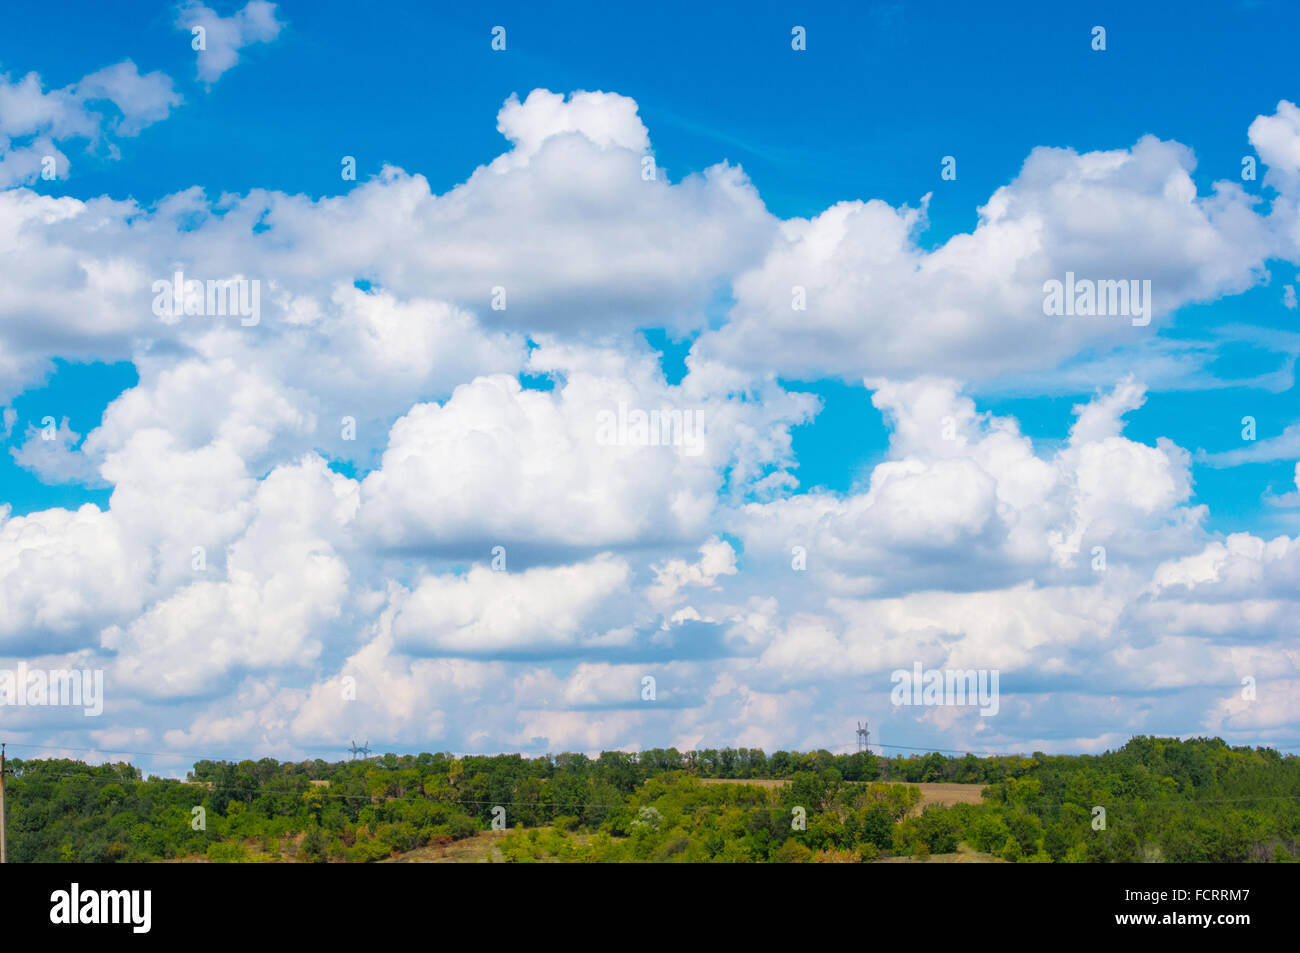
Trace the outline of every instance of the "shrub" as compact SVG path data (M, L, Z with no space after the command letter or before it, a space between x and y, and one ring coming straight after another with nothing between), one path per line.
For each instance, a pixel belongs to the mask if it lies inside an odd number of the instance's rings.
M249 851L241 844L235 843L215 842L208 846L206 854L209 861L216 863L231 863L246 862L249 858Z

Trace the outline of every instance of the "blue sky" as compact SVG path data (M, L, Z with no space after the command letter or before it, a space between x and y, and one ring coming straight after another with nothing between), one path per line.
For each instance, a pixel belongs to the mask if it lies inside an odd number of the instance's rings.
M120 700L91 728L26 712L20 729L33 744L324 751L350 730L415 750L730 744L833 747L850 712L876 713L899 744L1093 750L1146 730L1293 747L1298 534L1294 292L1300 151L1286 4L1008 4L996 12L960 4L691 5L499 4L480 12L401 2L375 12L325 0L313 3L10 7L0 34L0 192L15 291L0 317L4 452L0 454L0 663L36 657L104 666ZM1002 668L1010 703L995 727L968 712L916 715L887 706L888 670L912 662ZM703 407L715 434L703 454L575 447L599 410L618 403ZM1148 327L1034 315L1042 279L1072 270L1101 279L1153 278L1157 315ZM180 263L199 279L239 275L262 280L262 322L159 322L145 289ZM650 666L666 685L663 716L619 694ZM327 701L348 676L390 694L335 711ZM660 172L648 199L617 178L652 153ZM510 580L474 574L497 542L511 554ZM1087 574L1092 544L1115 554L1104 581ZM1233 686L1247 675L1274 687L1247 705ZM791 318L788 288L810 288L809 316ZM60 177L43 180L33 163L57 146ZM211 566L201 578L182 566L200 544ZM192 23L209 24L210 50L191 50ZM794 545L808 549L808 576L790 575ZM950 445L930 438L949 417L960 433ZM487 302L500 282L513 302L499 313ZM554 624L510 622L501 604ZM42 442L47 414L71 431ZM337 435L342 414L357 420L358 439ZM792 26L807 28L807 50L791 50ZM356 181L340 178L341 157L356 157ZM489 48L496 24L507 28L506 51Z

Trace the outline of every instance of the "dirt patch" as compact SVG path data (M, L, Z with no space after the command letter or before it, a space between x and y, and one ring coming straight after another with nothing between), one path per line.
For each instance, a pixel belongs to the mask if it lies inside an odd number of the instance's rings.
M430 846L403 853L399 856L378 861L380 863L465 863L504 862L505 858L498 846L498 842L510 832L503 830L498 831L482 831L470 837L455 841L444 847Z
M873 863L1006 863L994 855L978 852L963 842L958 845L958 852L952 853L931 855L928 859L924 860L906 856L892 857L877 860Z

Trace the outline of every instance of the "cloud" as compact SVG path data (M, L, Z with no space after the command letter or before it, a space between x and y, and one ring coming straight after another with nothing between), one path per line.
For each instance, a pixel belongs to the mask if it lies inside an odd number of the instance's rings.
M256 43L270 43L278 37L284 25L276 16L277 4L263 0L252 0L229 17L222 17L199 0L190 0L177 6L174 21L177 28L191 33L196 44L202 36L202 46L197 47L197 74L199 79L209 84L216 82L223 74L239 62L241 50Z
M397 550L459 556L482 555L499 543L535 559L588 549L687 541L706 533L728 470L734 488L742 489L769 467L779 468L789 461L788 427L807 418L812 402L771 387L763 404L700 390L690 376L678 386L666 386L656 364L643 355L626 358L607 351L542 347L530 359L530 369L555 373L561 379L551 391L524 390L517 378L501 375L478 378L458 388L444 404L417 404L394 424L380 464L362 483L363 521L379 545ZM626 429L602 435L602 424L618 417L620 406L663 415L653 443ZM686 419L702 420L700 440L683 428Z
M149 125L167 118L183 101L169 77L158 71L141 75L133 61L126 60L95 72L62 89L45 91L40 76L32 71L15 83L7 74L0 74L0 190L44 177L67 178L70 162L57 145L76 139L86 139L90 150L106 145L109 156L116 159L118 152L106 133L132 138ZM91 105L111 104L117 115L102 112Z
M12 386L40 377L52 356L131 360L141 345L191 347L195 339L239 321L217 316L190 316L167 324L153 312L155 282L172 280L177 271L196 281L242 278L260 281L261 320L248 339L311 333L326 341L355 334L348 309L366 304L354 286L361 279L379 300L408 308L419 301L473 318L498 335L553 332L595 342L645 326L702 327L704 311L739 267L758 259L776 224L741 171L723 164L677 182L641 179L641 151L626 148L636 104L612 93L578 94L578 113L557 112L551 99L536 94L502 109L504 128L521 137L514 148L444 195L432 195L426 179L391 168L339 197L311 198L261 191L209 201L198 188L165 197L146 210L133 201L54 199L19 189L0 193L0 272L11 289L0 304L0 360L13 365ZM599 123L593 102L620 118Z
M49 509L27 516L10 516L6 507L0 507L0 590L6 610L0 614L0 654L31 652L40 647L47 651L65 651L92 644L91 634L108 619L126 619L142 607L148 569L113 516L88 503L77 510Z
M491 167L493 171L502 172L525 166L551 137L577 133L602 149L618 148L644 154L650 147L649 134L638 115L635 101L627 97L601 92L577 92L568 97L542 89L535 89L522 102L512 93L498 114L497 129L514 144L511 152L497 159Z
M919 588L974 589L1012 585L1028 579L1055 583L1080 581L1092 575L1093 548L1104 547L1113 571L1135 560L1148 564L1158 552L1175 552L1199 537L1203 510L1185 505L1190 495L1190 455L1162 437L1153 448L1120 436L1119 414L1141 403L1141 388L1130 380L1078 407L1070 440L1053 452L1039 453L1014 420L980 413L953 380L926 378L907 382L873 380L873 400L891 427L889 457L872 468L865 486L844 495L822 491L742 506L730 528L740 536L747 556L759 555L771 565L789 565L793 547L802 547L810 570L838 593L887 595ZM803 586L797 573L785 576L790 586Z
M1265 181L1278 187L1280 191L1290 192L1300 179L1300 110L1288 100L1280 100L1274 114L1269 116L1259 115L1249 126L1248 139L1268 169Z
M229 673L251 668L264 671L310 663L321 651L320 628L339 615L348 593L349 567L334 547L340 532L356 514L356 484L327 470L322 460L308 457L294 467L280 467L260 483L250 503L247 522L217 565L209 568L190 559L191 578L124 627L110 626L102 633L102 646L116 655L110 681L117 687L149 697L193 696L221 686Z
M977 226L928 251L919 241L927 223L928 195L913 207L893 207L879 200L839 202L814 218L787 220L762 265L736 277L736 304L724 326L703 335L693 350L699 357L798 378L946 374L980 381L1011 372L1048 369L1087 349L1133 347L1150 339L1180 306L1246 290L1261 280L1272 241L1266 221L1252 209L1257 201L1232 182L1216 182L1212 195L1199 197L1191 177L1196 162L1187 147L1146 136L1130 149L1080 154L1068 149L1036 147L1013 182L996 190L981 209ZM1150 280L1155 318L1149 327L1135 327L1127 316L1045 316L1044 282L1065 280L1067 272L1091 280Z
M1249 463L1257 463L1300 458L1300 423L1287 424L1281 434L1274 437L1251 441L1239 449L1214 453L1198 452L1198 461L1216 468L1231 467Z
M1156 571L1148 598L1134 605L1132 614L1154 630L1167 630L1234 643L1241 641L1292 644L1300 632L1296 620L1300 605L1300 540L1281 536L1268 541L1247 533L1235 533L1220 541L1210 542L1201 552L1162 564Z
M101 487L105 485L83 454L77 452L76 445L82 436L69 428L67 418L63 418L47 439L44 429L29 425L25 441L19 447L11 449L10 453L19 465L35 473L47 484L76 482L91 487Z
M83 102L110 101L122 114L112 125L112 131L119 135L134 136L147 126L167 118L171 110L182 103L182 98L175 92L171 79L159 71L141 75L134 63L128 60L89 74L76 84L73 96Z
M674 605L683 591L689 587L710 587L721 577L737 574L735 549L727 542L714 537L707 540L699 549L701 559L693 564L681 559L672 559L654 567L655 581L648 591L648 596L661 607Z
M468 657L625 644L632 635L626 616L611 603L622 595L625 608L631 569L624 560L604 555L589 562L554 568L535 568L512 574L477 565L462 577L424 577L402 604L392 623L396 646L411 654L444 654Z

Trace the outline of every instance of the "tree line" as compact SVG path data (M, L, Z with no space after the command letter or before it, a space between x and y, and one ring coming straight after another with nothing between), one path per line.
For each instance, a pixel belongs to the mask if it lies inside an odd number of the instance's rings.
M637 753L465 756L429 752L350 761L197 761L185 780L146 778L131 764L93 766L64 759L13 760L7 798L9 855L13 862L131 862L204 858L215 861L374 861L422 847L448 845L499 825L509 829L496 848L509 861L861 861L893 856L926 857L966 848L1013 862L1290 861L1300 855L1300 759L1265 748L1230 747L1221 740L1136 737L1120 749L1093 756L947 756L936 752L901 757L723 748L686 752L658 748ZM939 781L985 784L981 803L919 809L920 783ZM703 784L709 780L787 780L784 785Z

